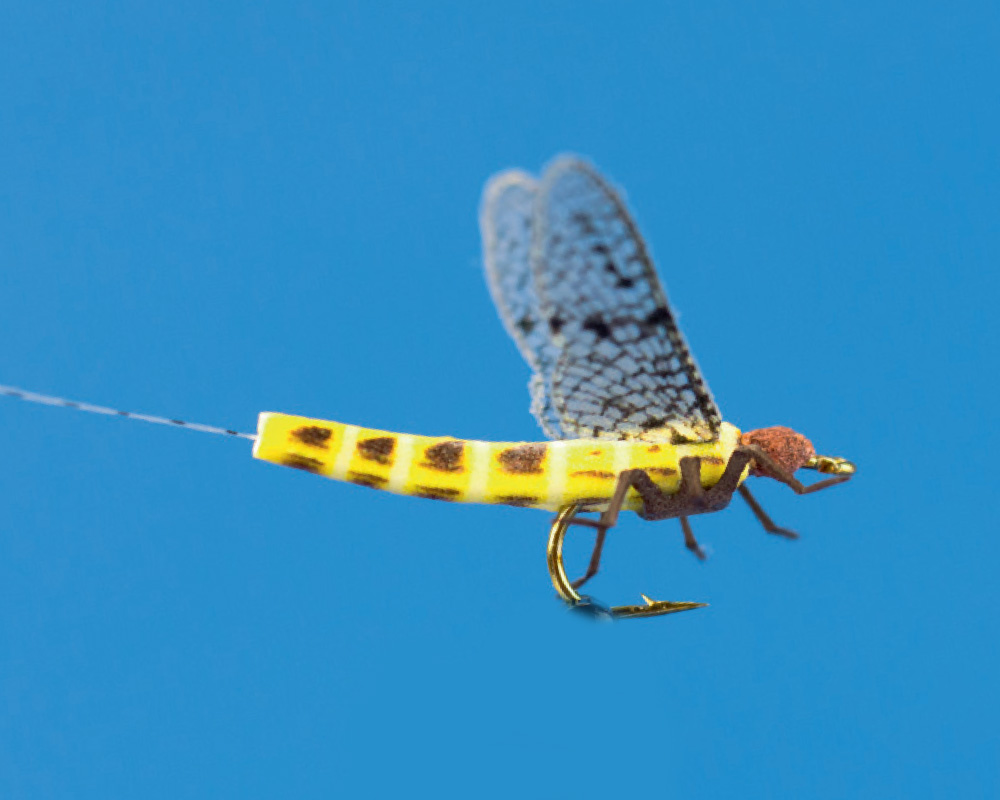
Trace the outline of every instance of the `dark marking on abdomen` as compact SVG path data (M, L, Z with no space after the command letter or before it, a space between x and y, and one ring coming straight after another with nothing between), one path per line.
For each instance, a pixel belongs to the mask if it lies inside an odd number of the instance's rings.
M576 471L569 474L572 477L584 477L604 479L610 479L615 477L617 473L597 470L584 470L580 471Z
M678 470L667 467L649 467L644 469L644 471L652 475L667 476L676 475Z
M722 465L726 463L724 459L716 456L700 456L702 462L708 464L718 465Z
M535 496L525 496L513 495L511 496L500 496L496 497L494 502L501 504L518 507L530 507L538 504L542 499Z
M323 462L317 459L312 458L295 454L286 454L281 461L283 465L315 474L319 474L323 466Z
M377 489L383 489L388 482L388 479L372 474L349 471L346 476L346 481L359 485Z
M306 445L323 449L328 449L328 442L332 435L332 430L318 426L305 426L292 431L291 436Z
M501 451L497 457L503 469L508 473L523 474L538 474L543 472L542 465L546 456L547 446L542 443L520 445Z
M455 501L461 494L460 490L450 488L436 487L417 485L411 493L415 496L430 499L449 501Z
M384 436L360 440L356 446L357 453L363 458L384 465L391 465L392 461L392 456L395 446L395 438L390 436Z
M460 472L464 470L462 464L464 449L464 442L453 440L439 443L427 448L424 453L425 461L419 465L437 471L450 472Z

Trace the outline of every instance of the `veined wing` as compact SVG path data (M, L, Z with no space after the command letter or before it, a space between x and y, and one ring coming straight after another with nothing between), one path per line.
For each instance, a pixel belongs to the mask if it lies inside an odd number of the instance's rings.
M567 438L560 424L560 418L552 404L551 378L559 353L550 337L548 327L540 313L530 256L533 237L535 205L538 187L535 177L518 170L510 170L493 177L485 187L480 214L487 282L505 327L534 373L530 383L532 399L532 412L549 438Z
M534 199L531 263L539 310L557 357L545 379L552 413L558 418L562 437L635 438L669 434L674 441L708 441L716 439L722 418L679 330L642 239L621 198L589 164L571 156L554 161L545 172Z

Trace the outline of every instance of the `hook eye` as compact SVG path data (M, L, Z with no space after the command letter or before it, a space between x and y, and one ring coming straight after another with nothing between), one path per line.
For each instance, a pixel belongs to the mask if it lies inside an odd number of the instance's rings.
M567 576L563 561L563 544L565 536L572 519L580 507L580 503L574 503L560 510L551 527L547 549L547 562L551 580L557 593L572 609L598 617L609 616L613 619L621 619L657 616L703 607L708 604L692 602L656 601L642 594L644 604L609 607L604 606L588 596L580 595L572 585Z
M842 475L852 475L856 473L856 465L852 462L844 458L831 456L815 455L803 466L803 468L815 470L823 474Z

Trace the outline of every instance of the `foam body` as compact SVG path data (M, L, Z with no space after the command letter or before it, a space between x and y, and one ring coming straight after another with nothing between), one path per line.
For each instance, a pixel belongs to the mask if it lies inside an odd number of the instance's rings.
M718 439L712 442L672 444L668 441L618 441L583 439L537 442L494 442L394 433L335 422L268 412L260 413L253 457L331 478L401 494L458 502L514 505L556 511L574 502L583 502L588 510L603 510L615 489L619 473L627 469L643 468L662 491L673 494L679 486L679 460L688 455L702 458L702 482L706 489L717 482L740 439L740 430L724 422ZM631 489L623 508L637 511L642 505L640 497Z

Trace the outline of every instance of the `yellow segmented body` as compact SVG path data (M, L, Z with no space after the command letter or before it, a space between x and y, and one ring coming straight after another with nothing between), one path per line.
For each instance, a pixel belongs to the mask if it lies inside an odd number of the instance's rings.
M714 486L739 442L740 430L724 422L718 440L709 443L673 444L666 442L581 439L540 442L491 442L395 433L333 422L264 411L259 417L257 438L253 454L255 458L340 480L397 493L455 502L500 504L557 511L573 502L582 502L588 510L602 510L613 494L619 473L627 469L643 468L662 491L674 493L679 485L679 459L688 456L701 457L703 486ZM632 489L623 507L632 510L641 509L641 498Z

